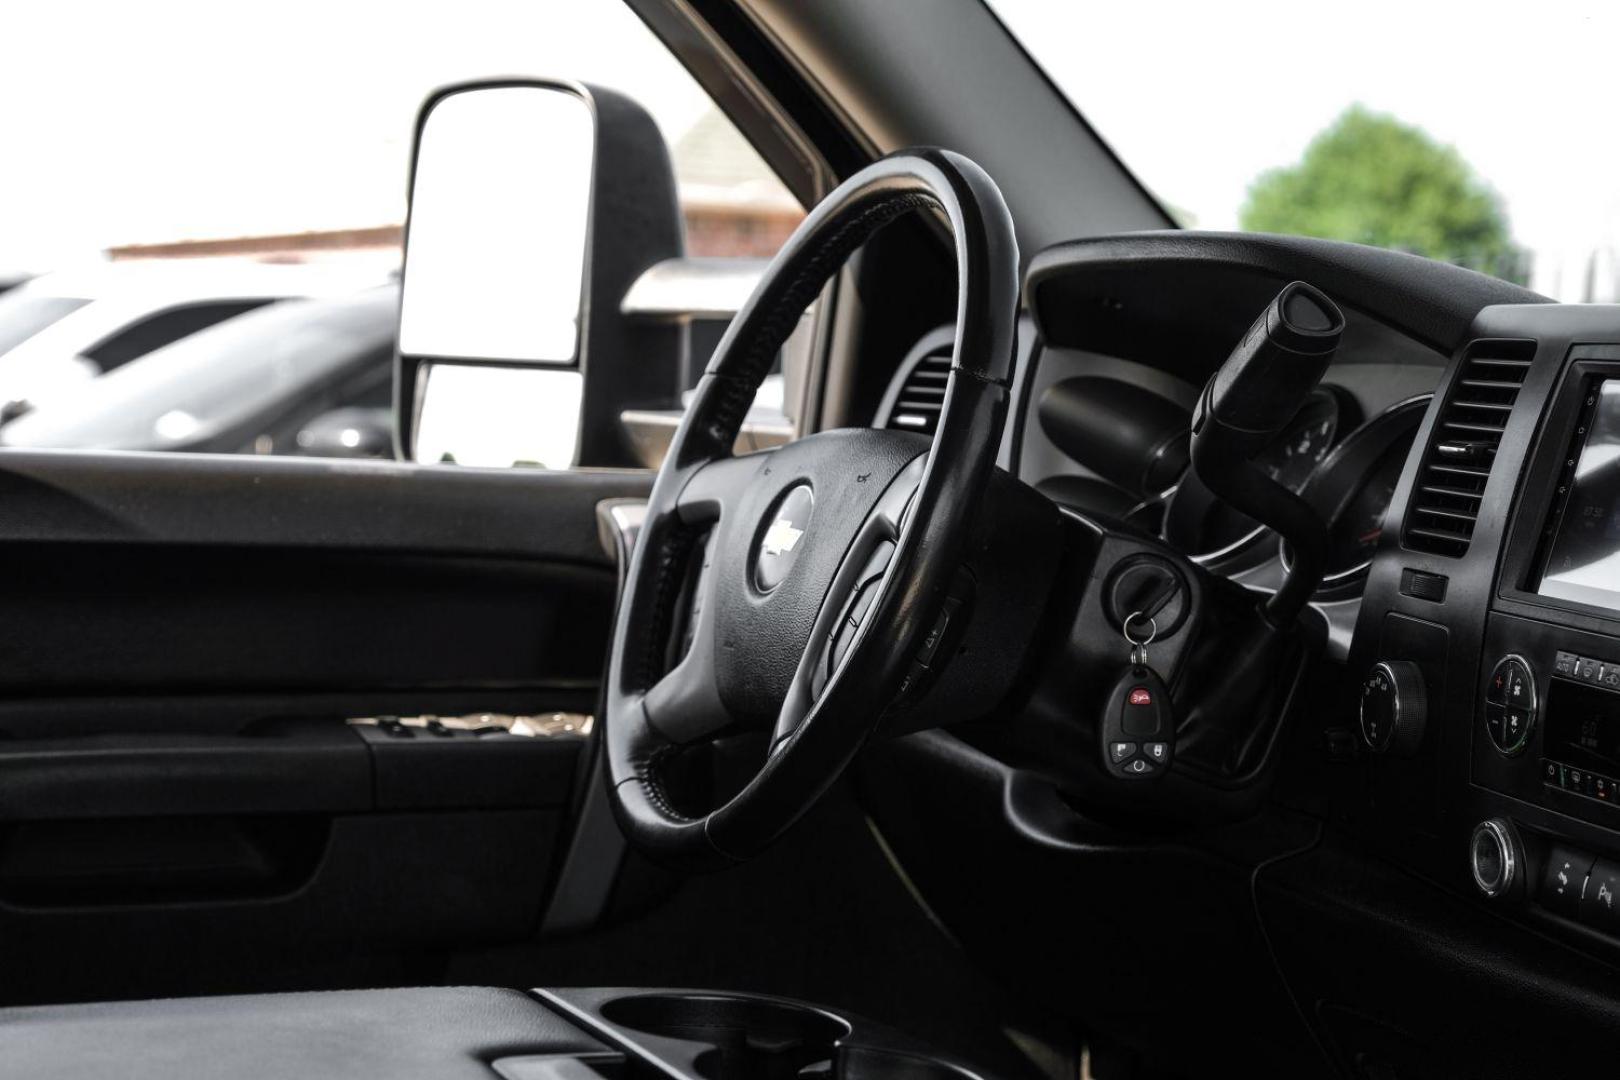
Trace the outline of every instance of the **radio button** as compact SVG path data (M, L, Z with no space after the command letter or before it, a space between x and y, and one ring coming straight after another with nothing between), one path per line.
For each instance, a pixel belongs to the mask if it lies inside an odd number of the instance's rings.
M1471 838L1469 855L1471 872L1477 888L1486 896L1494 899L1509 896L1517 892L1519 881L1523 879L1524 852L1512 825L1506 819L1494 818L1479 823L1475 828Z
M1588 875L1594 863L1594 857L1567 848L1554 847L1547 860L1539 897L1541 904L1556 913L1568 917L1576 917Z
M1616 895L1620 890L1620 865L1603 859L1597 859L1589 872L1577 911L1581 921L1596 928L1611 931L1620 927L1620 906L1616 902Z

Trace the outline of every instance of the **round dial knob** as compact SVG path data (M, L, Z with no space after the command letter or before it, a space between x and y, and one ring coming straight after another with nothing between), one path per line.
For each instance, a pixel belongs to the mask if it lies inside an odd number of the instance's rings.
M1513 825L1501 818L1491 818L1475 826L1470 845L1470 869L1476 885L1485 896L1495 898L1510 894L1515 888L1523 872L1524 854Z
M1373 751L1398 756L1409 756L1416 751L1422 739L1427 719L1427 696L1425 683L1419 666L1409 661L1379 661L1369 672L1362 684L1360 707L1360 728L1363 739Z

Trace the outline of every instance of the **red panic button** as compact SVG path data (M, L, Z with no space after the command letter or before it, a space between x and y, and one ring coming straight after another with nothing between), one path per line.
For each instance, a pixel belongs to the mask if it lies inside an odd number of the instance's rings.
M1152 705L1153 701L1151 692L1146 687L1138 687L1131 690L1128 698L1130 706L1147 706Z

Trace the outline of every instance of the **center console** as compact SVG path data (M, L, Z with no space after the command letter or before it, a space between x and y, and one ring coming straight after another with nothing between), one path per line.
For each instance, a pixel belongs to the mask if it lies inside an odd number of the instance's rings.
M1365 838L1426 876L1474 894L1510 916L1620 957L1620 633L1620 308L1548 305L1485 308L1445 377L1403 476L1364 597L1350 663L1362 681L1357 720L1364 747L1354 782L1369 796L1346 815Z
M386 1076L398 1080L978 1080L978 1076L879 1026L834 1011L786 999L703 991L599 989L512 990L474 986L256 995L0 1009L0 1074L66 1080L116 1075L133 1080L168 1080L179 1075L319 1080Z

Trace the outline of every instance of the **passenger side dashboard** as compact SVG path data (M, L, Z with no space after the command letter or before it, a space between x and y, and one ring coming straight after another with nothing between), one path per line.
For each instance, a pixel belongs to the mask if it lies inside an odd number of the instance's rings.
M1350 663L1357 675L1382 662L1413 662L1423 674L1430 706L1422 740L1411 758L1366 755L1363 781L1391 798L1353 801L1352 827L1425 875L1488 899L1514 919L1620 958L1620 917L1599 895L1620 886L1602 876L1620 852L1616 743L1620 738L1620 493L1616 489L1613 433L1620 406L1620 311L1609 307L1534 305L1484 309L1452 365L1418 438L1424 453L1409 460L1395 499L1395 510L1368 582ZM1417 831L1433 839L1432 852L1393 840L1389 811L1399 808L1401 836ZM1433 779L1433 811L1426 814L1414 788ZM1499 394L1485 410L1480 394Z

